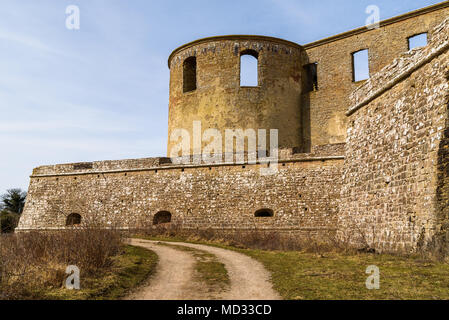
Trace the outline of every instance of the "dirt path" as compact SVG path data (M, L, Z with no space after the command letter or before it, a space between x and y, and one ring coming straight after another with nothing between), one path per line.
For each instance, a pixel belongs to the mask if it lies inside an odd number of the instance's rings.
M142 288L136 292L130 295L127 299L134 300L181 300L185 299L186 292L190 291L191 281L195 260L190 254L164 246L158 245L151 242L131 239L130 242L131 245L140 246L152 250L158 255L159 259L155 275L149 279L150 285Z
M150 280L150 284L129 298L134 299L149 299L147 300L169 299L173 300L180 299L208 299L207 293L198 288L198 284L193 283L192 279L194 262L193 257L186 252L157 244L158 242L134 239L130 241L132 245L141 246L152 250L158 254L160 261L155 276ZM215 255L226 267L231 283L229 290L222 292L220 299L227 300L275 300L280 299L279 294L273 290L270 280L270 274L259 262L245 255L229 250L204 245L175 242L171 244L183 246L205 251Z

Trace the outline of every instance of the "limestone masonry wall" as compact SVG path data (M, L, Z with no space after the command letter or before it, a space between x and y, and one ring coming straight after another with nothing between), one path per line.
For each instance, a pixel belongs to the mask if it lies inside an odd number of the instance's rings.
M434 35L433 29L449 16L449 2L446 1L438 5L422 10L417 13L410 13L382 22L380 28L371 30L362 28L303 46L306 52L308 62L318 64L318 84L319 90L305 94L303 105L305 109L303 118L307 122L303 123L305 144L312 146L326 144L345 142L347 119L345 115L348 106L352 104L349 95L364 82L354 82L352 68L352 53L364 49L369 49L369 66L371 75L379 72L384 67L392 62L395 58L408 51L408 37L428 31L429 40Z
M320 235L336 233L359 246L366 244L378 250L401 250L412 251L441 240L449 243L449 18L449 0L437 5L381 22L379 29L369 30L362 28L303 46L280 39L258 36L225 36L198 40L178 48L169 58L170 76L169 137L168 154L177 141L170 141L170 134L177 129L185 129L193 136L192 121L202 121L201 135L208 128L218 129L222 134L227 129L279 129L279 172L268 176L260 170L274 165L259 160L256 164L227 162L182 164L175 159L165 157L52 165L34 168L25 207L17 230L66 229L67 216L78 213L83 222L93 220L125 229L146 226L162 212L171 214L171 221L185 228L232 230L260 229ZM249 53L258 58L259 84L254 87L240 87L240 54ZM353 83L351 54L361 49L369 49L371 79L363 82ZM407 38L421 32L429 32L429 45L408 52ZM303 67L309 63L318 63L318 88L309 85L314 71ZM192 142L184 160L198 159ZM265 217L256 216L263 208Z
M155 214L160 211L170 211L174 223L180 223L186 228L254 229L258 228L310 232L322 232L335 230L337 218L338 202L343 161L339 159L319 160L307 159L279 164L279 172L274 175L260 175L260 165L199 167L200 168L154 168L149 170L107 173L86 172L82 174L39 176L32 176L24 215L20 221L19 230L65 228L67 215L78 212L85 220L91 218L123 228L127 228L150 224ZM275 217L255 218L255 212L260 209L272 209ZM34 173L51 173L43 168ZM61 168L54 168L53 175Z
M436 28L428 46L405 54L370 79L351 96L353 103L348 112L349 122L339 219L340 230L359 230L367 239L370 244L378 249L398 250L403 249L409 250L426 245L445 232L449 212L447 208L447 186L441 181L447 177L441 168L447 168L447 150L441 150L447 143L447 131L449 86L448 82L449 72L449 19Z

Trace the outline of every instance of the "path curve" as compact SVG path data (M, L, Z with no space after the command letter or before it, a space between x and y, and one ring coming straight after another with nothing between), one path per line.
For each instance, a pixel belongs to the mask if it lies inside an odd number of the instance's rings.
M230 279L230 289L222 293L221 299L226 300L277 300L281 299L280 295L273 289L270 280L270 273L265 269L261 263L243 254L230 250L204 245L177 242L155 241L141 240L133 239L130 244L148 248L156 252L160 258L160 267L161 271L156 274L171 272L177 267L172 265L168 266L164 261L183 265L182 268L189 266L189 274L185 273L187 271L175 271L180 273L178 278L182 278L184 285L179 288L184 292L179 292L180 299L193 299L191 291L185 291L188 287L184 283L190 281L194 262L192 257L186 258L190 255L183 251L170 248L166 250L165 246L159 246L155 243L159 242L188 247L214 254L220 262L224 264ZM164 284L159 281L163 280L156 277L147 289L148 293L153 289L155 280L160 280L156 283L163 289ZM172 279L167 285L173 286L173 281L182 281Z
M150 284L143 287L131 295L126 299L135 300L182 300L186 299L185 294L190 291L191 281L193 274L195 260L190 254L151 242L142 240L130 239L129 244L142 247L153 251L158 255L159 259L155 273L150 279Z

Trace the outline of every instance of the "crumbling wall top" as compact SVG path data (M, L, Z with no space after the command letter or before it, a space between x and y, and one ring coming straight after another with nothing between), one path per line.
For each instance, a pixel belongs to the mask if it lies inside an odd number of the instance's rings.
M170 55L168 59L168 65L170 69L172 58L180 51L191 47L197 45L204 43L221 41L225 40L252 41L261 41L272 42L281 44L293 47L297 47L300 50L302 46L294 42L278 38L266 36L256 35L225 35L223 36L216 36L204 38L199 39L185 44L175 49Z
M427 46L409 51L405 53L374 75L362 85L355 90L349 97L353 103L346 114L349 116L382 94L407 77L415 71L449 49L449 18L447 18L432 31L432 35Z

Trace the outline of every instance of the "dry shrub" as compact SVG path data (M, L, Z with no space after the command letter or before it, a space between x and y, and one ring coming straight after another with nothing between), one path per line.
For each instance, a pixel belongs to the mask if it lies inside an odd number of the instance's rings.
M442 261L449 262L449 234L438 234L431 239L427 243L420 239L417 250L415 254L417 257L423 260Z
M304 232L300 234L258 229L248 230L229 230L207 229L183 229L181 224L170 223L170 224L151 226L147 226L133 231L133 233L150 237L170 237L182 240L197 241L208 241L224 243L230 245L240 248L244 248L276 251L301 251L320 254L326 252L353 252L357 250L349 245L349 239L338 238L334 233L320 234L320 235L309 232Z
M122 236L119 231L112 229L107 229L89 226L84 226L72 229L50 232L30 232L0 236L0 299L31 299L36 298L41 290L52 288L58 288L62 286L66 277L65 271L68 265L75 265L80 269L81 277L93 276L110 268L113 256L117 255L122 249Z

